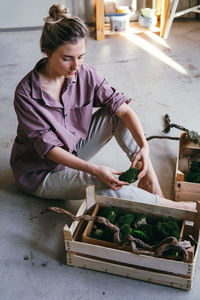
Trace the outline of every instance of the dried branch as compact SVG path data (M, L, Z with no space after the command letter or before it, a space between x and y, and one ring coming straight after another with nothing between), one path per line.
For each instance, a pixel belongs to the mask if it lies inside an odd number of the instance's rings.
M160 136L154 135L156 136L151 136L145 139L148 141L152 139L168 139L175 140L179 140L179 137L175 137L165 136Z
M189 130L180 125L173 123L172 124L168 114L167 113L164 117L164 120L166 127L163 131L165 133L169 133L171 128L175 128L180 130L188 132Z
M171 128L175 128L186 132L186 136L188 140L188 141L192 141L194 143L198 145L200 145L200 134L199 136L198 132L192 131L182 126L171 122L170 118L168 114L167 113L164 117L165 128L164 128L163 132L165 133L169 133ZM159 136L155 135L156 136L151 136L145 139L148 141L155 138L160 139L164 139L179 140L179 137L160 136Z
M173 129L173 127L186 132L186 136L188 140L189 141L190 141L198 145L200 145L200 134L199 136L198 132L190 130L182 126L177 124L171 123L169 116L169 115L166 114L164 118L165 123L166 127L163 131L163 132L167 133L169 132L172 127Z
M114 241L118 246L122 247L128 244L130 244L132 252L136 254L147 254L153 256L162 257L165 252L170 249L175 249L182 254L182 258L187 261L188 259L188 254L186 248L192 247L191 246L190 242L184 243L186 242L180 242L174 237L169 237L164 239L158 244L152 246L143 242L143 241L130 235L124 238L126 239L121 240L119 235L120 231L119 227L109 222L109 220L101 216L93 216L87 215L75 216L70 212L61 208L55 207L49 207L48 209L55 212L65 214L72 218L73 221L80 221L80 220L97 222L103 224L112 230L114 233L113 235Z

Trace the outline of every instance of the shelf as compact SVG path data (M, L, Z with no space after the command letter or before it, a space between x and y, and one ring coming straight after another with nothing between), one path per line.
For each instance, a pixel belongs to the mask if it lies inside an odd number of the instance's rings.
M169 15L170 4L170 0L156 0L155 3L156 13L159 20L159 27L155 27L153 30L151 29L141 27L137 22L130 22L130 28L133 33L145 32L146 31L158 32L161 37L163 37L165 32L166 27ZM114 32L110 30L110 24L108 23L104 23L104 0L95 0L93 1L94 5L94 10L96 34L96 39L99 41L104 39L106 35L110 35L122 33L120 32Z
M119 35L123 35L125 33L131 33L136 34L144 32L152 32L161 34L160 33L160 27L157 27L157 26L151 29L149 28L145 28L140 26L138 22L130 22L129 25L129 27L127 31L123 31L119 32L113 31L112 32L111 27L109 23L105 23L104 26L104 36L110 35L114 35L118 34Z

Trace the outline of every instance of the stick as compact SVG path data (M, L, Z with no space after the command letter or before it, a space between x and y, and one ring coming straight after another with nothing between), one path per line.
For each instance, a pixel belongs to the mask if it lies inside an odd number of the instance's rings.
M175 137L165 136L160 136L154 135L156 136L151 136L145 139L148 141L152 139L166 139L177 140L181 139L179 137Z

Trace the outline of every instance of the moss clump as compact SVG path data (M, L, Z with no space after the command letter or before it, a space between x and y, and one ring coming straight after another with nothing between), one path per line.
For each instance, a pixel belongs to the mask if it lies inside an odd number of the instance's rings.
M117 222L120 226L124 224L129 224L129 225L133 222L134 218L134 215L132 214L123 214L125 215L121 214L123 215L119 215L116 219Z
M94 228L92 231L91 235L93 239L94 238L97 239L102 240L104 234L104 230L99 228L94 229L96 228Z
M120 182L121 181L124 181L130 183L132 183L136 181L139 173L139 170L135 168L130 167L127 171L123 172L119 177Z
M99 216L100 215L106 218L111 222L109 223L114 223L118 212L118 208L116 207L110 206L112 207L101 207L99 212Z
M155 229L157 238L160 240L161 240L167 237L172 236L178 239L179 239L180 235L180 229L178 223L173 217L169 216L168 218L164 218L163 220L158 222L156 225Z
M120 229L120 238L123 239L129 235L133 234L132 233L132 227L131 229L130 224L126 223L124 224L119 227Z
M147 243L148 241L149 243L149 238L147 234L141 230L134 230L132 236L133 234L133 237L137 238Z
M145 215L141 213L126 213L121 211L117 208L112 206L113 207L101 207L99 211L98 215L103 217L108 218L111 223L119 227L120 231L120 238L123 239L127 237L125 236L131 235L136 238L141 239L142 241L151 245L158 243L166 237L173 236L179 239L180 235L180 225L178 221L172 217L163 218L159 218L155 216L151 216ZM113 242L113 230L103 224L95 223L91 235L92 237L103 240Z
M190 182L196 183L200 183L200 162L198 161L192 161L191 164L189 172L187 173L185 177L185 181Z

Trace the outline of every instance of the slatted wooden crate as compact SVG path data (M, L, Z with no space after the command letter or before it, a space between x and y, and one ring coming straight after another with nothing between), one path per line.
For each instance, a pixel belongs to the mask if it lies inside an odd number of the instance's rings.
M103 196L95 195L94 186L89 186L86 191L86 197L77 213L77 217L83 214L92 214L97 205L105 205L114 206L125 209L129 211L155 215L155 216L164 217L172 216L177 219L184 221L184 230L183 235L190 235L197 241L193 254L188 262L178 261L170 259L154 257L142 254L135 254L129 251L122 249L116 249L111 247L93 244L83 241L83 234L88 224L86 221L74 221L70 227L65 224L64 231L65 246L67 254L67 264L72 266L86 268L127 277L169 286L187 290L191 290L199 244L200 212L200 205L197 201L198 212L195 212L178 209L135 202Z
M181 135L180 139L179 150L177 157L175 176L174 191L174 200L177 201L199 201L200 199L200 185L199 183L195 183L189 182L184 181L185 176L189 170L190 168L191 160L200 161L200 146L195 144L191 142L188 142L186 137L186 133L185 132Z

